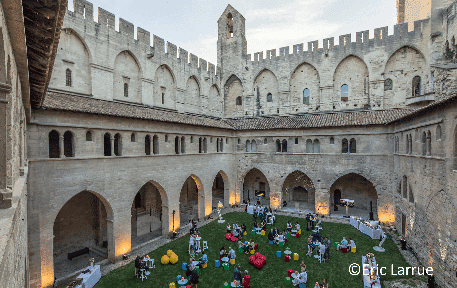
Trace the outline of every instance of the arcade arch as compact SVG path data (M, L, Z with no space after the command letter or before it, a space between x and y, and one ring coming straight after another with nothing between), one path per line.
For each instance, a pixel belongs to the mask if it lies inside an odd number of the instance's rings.
M198 176L192 175L185 180L180 193L179 201L180 223L180 228L188 224L190 220L194 219L203 220L205 215L205 200L203 187L202 182Z
M288 175L285 179L282 188L282 201L286 201L288 207L295 209L305 210L306 209L314 211L315 207L315 188L313 183L311 179L304 173L300 171L296 170Z
M265 175L257 168L253 168L247 172L243 178L243 200L248 200L248 198L251 202L256 202L260 199L261 204L265 205L269 205L270 201L270 188L269 183Z
M225 172L221 170L222 171L219 171L214 179L212 187L212 209L216 209L219 202L219 201L225 205L227 204L229 199L225 199L230 197L228 178Z

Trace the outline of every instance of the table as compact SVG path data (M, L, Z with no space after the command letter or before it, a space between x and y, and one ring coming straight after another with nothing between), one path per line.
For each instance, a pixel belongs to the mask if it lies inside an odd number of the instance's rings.
M291 233L293 234L295 234L299 231L295 230L291 230ZM291 235L294 236L295 236L295 235Z
M354 200L346 199L340 199L340 205L342 204L346 206L350 206L353 207L354 205L355 200L354 202Z
M249 205L248 207L247 205L247 210L246 210L248 214L253 214L254 212L254 206L253 205Z
M150 258L144 258L144 260L146 263L146 264L149 268L153 268L154 264L154 259ZM148 264L147 262L149 262L149 266Z
M381 287L379 275L377 270L375 270L375 274L379 276L378 277L376 280L374 285L372 287L371 284L371 280L369 276L371 274L370 264L365 264L365 262L366 256L362 256L363 276L364 287L382 288ZM373 256L372 264L373 262L373 266L371 266L372 267L377 267L376 260Z
M100 265L94 265L93 269L89 266L84 270L90 269L92 273L85 273L87 274L82 273L76 278L82 278L83 280L81 284L75 287L76 288L91 288L95 286L97 284L101 277Z
M293 253L289 250L285 250L287 251L284 251L284 254L289 255Z
M189 282L188 281L187 279L182 279L184 280L179 280L177 283L180 285L185 285Z
M240 287L241 286L241 282L240 281L236 282L240 285L237 286L234 282L235 281L231 282L231 287Z
M229 262L229 258L227 257L223 257L221 260L224 262Z
M372 238L373 239L380 239L382 234L382 229L375 229L361 222L360 220L355 218L351 216L350 219L350 223L353 227L357 229L364 234ZM372 222L375 224L376 224L376 222Z

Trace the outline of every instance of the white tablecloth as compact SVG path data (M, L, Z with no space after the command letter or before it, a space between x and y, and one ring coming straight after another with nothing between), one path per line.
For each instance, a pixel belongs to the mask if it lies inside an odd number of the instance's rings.
M374 285L372 287L371 284L370 276L371 272L371 269L369 265L370 264L365 264L365 262L366 256L362 256L363 277L364 287L382 288L381 286L379 276L376 280ZM373 265L372 267L376 267L376 260L374 257L372 261ZM375 274L379 275L377 270L375 270Z
M350 217L350 223L353 227L357 229L361 232L367 235L373 239L380 239L380 238L382 234L382 229L374 229L357 220L353 217Z
M97 284L101 277L100 265L94 265L94 269L91 269L91 273L85 273L87 274L81 273L78 277L78 278L82 278L83 280L82 284L79 285L74 288L91 288L95 286ZM86 268L86 269L90 269L90 266Z
M253 214L254 212L254 206L253 205L249 205L248 207L247 205L247 213L249 214Z

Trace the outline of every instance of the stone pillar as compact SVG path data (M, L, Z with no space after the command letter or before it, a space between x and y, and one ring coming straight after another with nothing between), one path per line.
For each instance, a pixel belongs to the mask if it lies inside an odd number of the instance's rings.
M0 123L2 123L2 126L0 126L0 208L10 208L12 205L12 191L11 187L8 187L7 158L7 140L9 136L7 132L7 121L8 105L7 94L11 92L11 86L7 84L0 83Z
M60 158L65 158L64 151L64 139L63 135L60 135L59 138L59 150Z
M162 236L166 237L169 236L169 232L172 230L169 227L169 223L173 222L170 219L170 214L168 208L168 206L162 206L162 228Z
M270 190L270 207L273 209L280 209L282 204L282 193L280 192L274 192ZM270 188L271 190L271 187Z
M111 145L111 156L115 156L114 151L114 137L112 136L110 137Z
M117 261L122 260L122 255L131 253L131 210L129 206L128 208L123 210L116 213L113 220L109 219L110 215L108 216L107 223L108 249L108 257L113 264Z
M325 188L320 188L320 187L315 189L315 213L317 214L324 215L328 215L329 213L329 208L330 194L329 189Z
M54 238L53 231L53 225L47 225L47 227L42 229L40 234L40 245L41 267L41 287L53 287L54 281L54 271L53 254L54 256L53 245Z

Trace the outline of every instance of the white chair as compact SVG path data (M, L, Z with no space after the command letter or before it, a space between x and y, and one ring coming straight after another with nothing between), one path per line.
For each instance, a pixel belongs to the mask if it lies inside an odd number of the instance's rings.
M202 246L203 251L206 249L208 249L208 247L207 243L208 245L207 241L203 241L203 248Z
M143 282L144 279L148 279L147 278L145 274L145 269L140 269L140 278Z
M138 277L138 268L135 267L135 277Z

